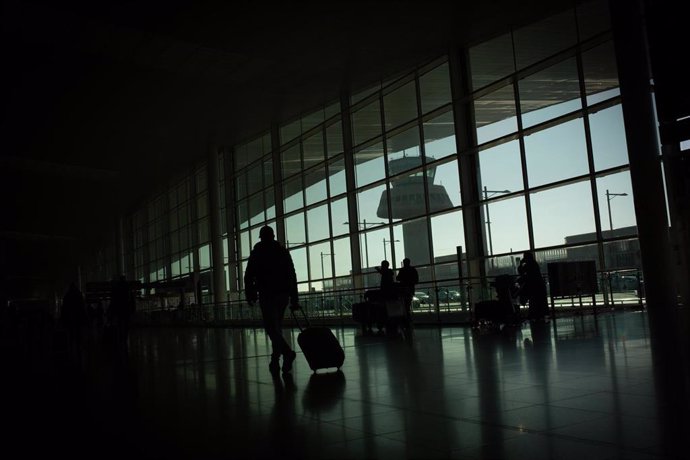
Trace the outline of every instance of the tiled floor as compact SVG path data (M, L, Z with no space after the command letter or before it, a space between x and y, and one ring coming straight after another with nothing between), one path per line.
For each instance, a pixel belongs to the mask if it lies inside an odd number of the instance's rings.
M31 458L36 454L62 454L77 458L391 458L620 459L689 458L683 450L690 436L686 362L674 362L675 356L656 353L645 312L623 312L561 319L544 324L530 324L496 333L478 333L464 327L418 327L412 340L360 336L357 328L334 329L347 354L342 371L314 375L300 352L291 377L272 378L268 370L268 341L262 331L253 329L145 328L133 330L127 358L106 352L95 335L89 338L80 366L70 354L52 350L49 360L30 359L31 348L15 349L6 360L13 375L3 376L4 447L17 455L3 458ZM297 330L288 333L295 344Z

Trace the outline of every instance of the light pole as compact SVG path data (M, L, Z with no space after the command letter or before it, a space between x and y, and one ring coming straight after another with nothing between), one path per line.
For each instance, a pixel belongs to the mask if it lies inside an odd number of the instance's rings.
M322 279L326 278L325 277L324 272L324 265L323 260L324 256L330 256L333 254L327 253L320 252L321 260L321 265Z
M366 261L366 269L369 265L368 248L368 240L366 230L368 225L385 225L385 222L368 222L364 218L363 221L356 223L363 226L364 234L365 257ZM342 224L347 225L350 223L347 221Z
M400 242L399 241L401 240L387 240L385 237L383 240L384 256L384 260L387 260L386 243Z
M485 201L491 196L498 193L510 193L510 190L487 190L486 185L483 189L485 204L486 219L487 229L489 248L489 255L493 255L492 241L491 230L491 224L490 219L488 202Z
M610 201L617 196L626 196L629 194L625 193L610 193L608 189L606 191L607 202L608 214L610 226L610 230L612 231L613 229L612 222L612 218Z

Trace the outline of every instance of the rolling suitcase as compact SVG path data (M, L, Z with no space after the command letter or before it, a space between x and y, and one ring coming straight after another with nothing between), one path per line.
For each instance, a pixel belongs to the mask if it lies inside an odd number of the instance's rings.
M302 311L306 323L306 327L302 328L293 310L292 313L293 317L300 331L297 338L297 341L311 369L315 372L319 369L334 368L340 369L344 361L345 356L344 351L331 329L327 327L315 327L310 326L306 314Z

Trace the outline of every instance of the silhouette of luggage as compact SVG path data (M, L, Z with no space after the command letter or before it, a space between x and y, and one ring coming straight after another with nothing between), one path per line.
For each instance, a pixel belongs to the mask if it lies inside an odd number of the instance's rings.
M516 321L517 317L512 305L508 302L496 300L483 300L475 303L474 314L474 320L475 324L480 324L483 322L490 322L496 325L512 323Z
M297 341L311 369L315 372L319 369L336 368L339 370L344 361L345 355L342 347L329 327L324 327L310 326L306 314L302 311L307 327L303 329L299 323L293 310L292 313L294 319L300 330Z

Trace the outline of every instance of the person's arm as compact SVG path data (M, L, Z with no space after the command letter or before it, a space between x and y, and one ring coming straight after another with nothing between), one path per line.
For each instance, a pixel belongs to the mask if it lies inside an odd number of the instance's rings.
M286 248L285 250L287 267L288 271L289 282L290 288L290 308L293 310L298 310L300 307L299 302L297 281L295 268L294 267L294 263L288 250Z

